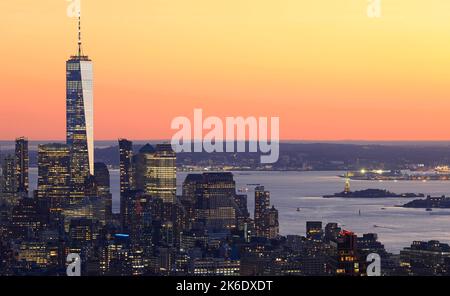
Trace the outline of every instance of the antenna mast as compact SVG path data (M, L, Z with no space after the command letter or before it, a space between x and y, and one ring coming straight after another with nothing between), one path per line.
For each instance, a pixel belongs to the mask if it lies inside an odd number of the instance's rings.
M78 15L78 57L81 57L82 55L82 49L81 32L81 10L79 10Z

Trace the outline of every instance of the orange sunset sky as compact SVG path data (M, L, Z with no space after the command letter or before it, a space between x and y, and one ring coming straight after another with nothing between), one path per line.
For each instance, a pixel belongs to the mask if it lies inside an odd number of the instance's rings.
M175 116L192 116L194 108L203 108L205 116L279 116L281 139L318 140L364 139L369 140L450 140L450 0L382 0L382 18L372 19L366 15L368 0L82 0L83 34L84 52L94 61L95 109L95 139L102 140L124 137L132 139L166 139L174 134L169 125ZM0 139L8 140L24 135L33 140L61 140L65 138L65 60L76 51L76 21L66 16L66 0L1 0L0 5L1 66L0 75Z

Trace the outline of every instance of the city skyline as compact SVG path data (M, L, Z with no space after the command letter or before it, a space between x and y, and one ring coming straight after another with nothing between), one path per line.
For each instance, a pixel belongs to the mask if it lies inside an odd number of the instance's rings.
M281 119L280 137L285 140L301 139L320 140L354 139L381 140L450 140L446 111L450 106L445 98L450 96L444 80L449 70L446 12L450 4L444 1L402 1L383 3L383 16L376 20L366 17L366 1L352 0L346 4L284 0L277 3L248 0L218 4L205 1L187 4L179 1L149 3L139 0L134 6L109 4L105 1L83 1L86 48L96 61L96 110L96 136L98 140L115 139L125 135L131 139L159 138L169 139L173 133L169 125L173 117L190 115L195 107L203 107L206 115L223 116L278 115ZM17 135L26 135L31 139L64 139L64 115L53 111L63 107L64 85L60 60L74 52L65 44L73 44L74 22L65 16L66 1L56 3L15 1L0 4L8 30L4 30L4 53L9 57L6 66L10 71L1 72L2 94L4 107L0 113L0 125L15 121L15 127L1 130L0 139L13 139ZM24 51L32 45L40 60ZM31 24L38 29L32 31L39 38L26 38L30 33ZM24 120L14 121L13 114L22 114ZM45 71L23 71L25 67L39 68ZM153 116L142 125L151 109ZM41 104L33 104L32 100L39 100ZM114 22L119 15L123 21ZM119 104L125 97L127 104ZM238 103L239 111L232 107Z
M365 16L362 3L352 0L346 5L331 4L319 15L319 5L303 0L281 0L283 7L268 1L232 0L222 4L199 0L192 7L179 0L169 3L138 0L131 13L134 22L118 21L119 29L107 27L112 36L100 34L96 38L88 37L88 51L84 47L81 30L82 18L78 0L68 0L73 6L67 15L77 14L77 48L66 61L65 84L65 109L49 95L59 93L57 71L50 65L33 80L34 70L21 73L25 78L19 79L15 68L5 82L30 82L29 88L18 88L11 98L21 97L30 88L39 102L29 110L16 99L8 100L5 114L15 115L0 132L0 138L14 133L14 149L0 151L0 276L399 276L450 275L450 252L448 224L450 212L450 147L431 141L426 145L362 145L323 143L288 143L291 137L312 135L333 138L342 134L375 137L383 130L386 142L424 136L430 124L445 123L443 105L434 114L425 115L439 104L450 104L443 100L450 92L443 88L445 74L429 75L446 69L439 54L431 56L436 65L408 64L422 53L425 47L410 49L409 56L400 50L412 45L395 34L412 33L407 20L398 17L399 2L381 7L380 0L371 0ZM98 25L105 15L114 16L117 6L85 1L87 5L87 35L100 33ZM175 15L181 17L153 40L145 39L140 30L162 26ZM28 13L31 7L19 0L16 4L1 4L0 9L12 8L8 21ZM175 128L182 128L169 142L132 143L136 135L162 135L169 140ZM432 10L435 21L423 31L431 42L438 38L441 10ZM65 140L51 143L30 140L41 132L52 139L65 125ZM28 62L27 69L60 56L61 51L50 52ZM45 10L45 22L52 21L58 5L45 1L39 8ZM114 133L115 144L95 150L95 143ZM293 28L303 37L311 36L312 48L293 40ZM450 131L444 124L442 129L436 128L428 136L450 138ZM122 55L117 54L117 47L103 47L109 38L120 41ZM407 12L417 17L422 6L413 0ZM315 11L299 20L293 8ZM196 100L193 94L215 95L215 100ZM146 83L146 73L138 69L153 69L155 77ZM259 29L265 29L276 42L263 44L266 37ZM240 282L230 281L231 291L244 290ZM236 24L245 25L238 36L218 33L233 33ZM99 61L99 73L94 81L93 60ZM436 100L424 102L425 95L443 95ZM138 36L140 40L135 48L126 42ZM345 22L336 14L336 9L345 10ZM33 88L33 83L50 78L39 88ZM104 9L94 21L90 12ZM63 26L52 31L68 36ZM383 46L384 52L375 52L371 45ZM212 147L223 144L225 134L227 150ZM267 152L276 156L270 161L263 160ZM184 279L176 290L188 289ZM203 22L214 23L211 27L199 27ZM364 36L364 44L351 43ZM384 29L398 27L392 35ZM161 9L154 11L142 11L143 7ZM391 63L379 64L386 56ZM257 285L274 282L257 280ZM65 112L65 124L58 119ZM167 42L166 47L150 46ZM159 52L159 62L151 59ZM204 283L203 288L208 291L210 283ZM430 37L427 29L437 34ZM36 119L28 111L40 115ZM14 107L21 106L22 114ZM0 86L7 93L11 89Z

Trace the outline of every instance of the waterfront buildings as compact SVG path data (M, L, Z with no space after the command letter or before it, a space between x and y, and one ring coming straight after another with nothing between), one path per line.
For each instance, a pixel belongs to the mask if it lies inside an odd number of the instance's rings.
M264 236L264 232L263 228L264 224L264 212L270 208L270 192L265 190L263 186L257 186L255 189L255 202L254 217L256 233L257 236Z
M254 220L256 236L263 237L271 239L277 237L279 232L278 211L274 206L270 207L270 192L265 190L264 186L257 186L255 189L255 199Z
M414 241L409 248L407 247L400 251L400 265L405 271L406 275L430 275L443 274L447 275L450 274L450 245L441 243L438 241Z
M335 265L333 267L333 273L340 275L347 275L356 276L361 274L362 272L360 264L360 257L358 256L357 241L357 237L354 233L349 231L343 230L337 240L337 256Z
M265 237L269 239L276 239L279 234L279 228L278 211L273 205L271 208L267 209L264 213L264 222L263 226L264 236Z

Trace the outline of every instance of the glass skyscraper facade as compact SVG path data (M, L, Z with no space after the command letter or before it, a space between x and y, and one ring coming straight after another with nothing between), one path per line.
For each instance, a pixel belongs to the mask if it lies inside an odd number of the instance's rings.
M147 164L145 192L151 196L161 198L164 202L173 203L176 201L176 154L172 149L171 144L157 144L155 153L148 155L148 159L146 159Z
M84 184L86 178L90 175L94 175L94 147L93 124L93 69L92 62L87 56L80 55L73 56L66 62L66 137L67 143L71 149L71 172L74 188L78 185Z
M184 200L188 199L193 203L195 208L194 213L195 219L211 232L219 232L228 231L236 228L237 224L237 215L239 208L235 202L236 192L236 185L232 173L228 172L223 172L219 173L204 173L200 175L195 174L191 174L187 176L183 185L183 190Z
M38 198L45 198L49 200L50 208L51 212L61 212L70 194L70 150L67 145L55 143L56 144L51 144L39 145L38 150L38 183L37 194Z

